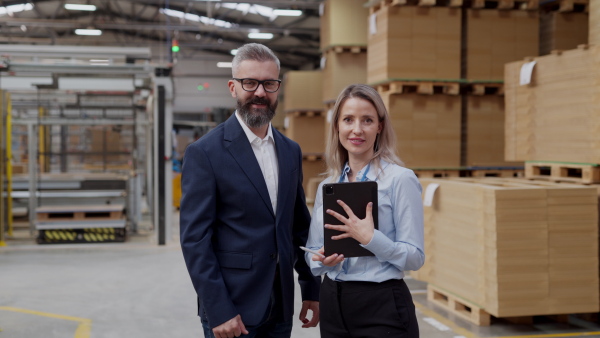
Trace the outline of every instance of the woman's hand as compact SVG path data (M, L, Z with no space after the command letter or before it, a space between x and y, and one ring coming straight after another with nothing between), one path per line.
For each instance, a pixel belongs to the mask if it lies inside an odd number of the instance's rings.
M368 202L366 209L366 217L363 219L358 218L352 211L349 206L339 199L338 203L344 210L348 216L347 218L336 212L330 209L327 210L327 213L333 216L344 224L342 225L337 225L325 224L326 228L343 232L343 234L331 237L334 240L352 237L363 245L368 244L372 239L374 232L374 223L372 215L373 202Z
M319 261L324 265L329 267L333 267L340 263L344 261L344 255L333 254L327 257L326 257L318 255L313 255L311 259L314 261ZM317 251L320 253L324 255L324 246Z

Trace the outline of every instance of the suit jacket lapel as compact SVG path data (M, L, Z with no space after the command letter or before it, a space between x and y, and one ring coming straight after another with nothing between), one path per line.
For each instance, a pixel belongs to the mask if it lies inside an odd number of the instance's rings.
M273 216L274 214L267 187L259 165L247 137L237 119L233 114L225 123L224 130L224 135L225 145L247 177L250 182L259 193L264 202ZM227 168L223 168L223 170L227 170Z
M294 160L290 158L290 149L285 146L285 142L281 134L273 130L278 161L279 170L278 179L277 213L277 219L279 219L285 207L286 199L290 185L295 186L295 182L289 182L289 174L292 169L290 163Z

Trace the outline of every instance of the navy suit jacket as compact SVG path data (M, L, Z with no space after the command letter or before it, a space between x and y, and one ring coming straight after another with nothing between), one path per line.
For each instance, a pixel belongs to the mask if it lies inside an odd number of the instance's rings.
M303 252L297 247L305 245L308 234L310 219L302 186L302 157L300 147L275 129L273 133L279 167L279 177L277 203L277 213L273 212L266 184L256 158L246 135L236 117L232 115L229 119L195 142L188 146L185 153L182 174L182 197L180 207L180 223L182 252L193 284L198 296L199 314L213 328L240 314L245 325L258 325L263 317L270 303L278 258L282 290L284 319L288 320L293 317L294 305L294 268L297 272L303 300L319 300L320 277L314 277L304 259Z

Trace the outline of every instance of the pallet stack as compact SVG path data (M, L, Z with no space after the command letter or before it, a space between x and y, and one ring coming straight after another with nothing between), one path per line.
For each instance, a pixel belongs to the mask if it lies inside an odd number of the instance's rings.
M375 87L381 95L388 109L398 140L397 146L400 155L407 167L416 168L428 167L437 168L460 167L461 102L457 84L460 80L461 16L461 9L456 7L428 7L404 5L395 5L399 2L381 1L370 8L367 68L367 82Z
M433 184L439 185L433 196L433 204L425 209L426 261L423 269L411 275L428 283L428 299L436 304L447 307L454 313L478 325L490 325L492 315L497 318L598 312L600 308L598 266L598 188L581 185L533 182L523 179L489 178L455 178L451 179L421 179L424 189Z
M370 2L369 33L367 67L367 82L377 88L389 109L398 138L398 150L407 167L414 169L420 177L434 176L483 175L491 174L502 176L504 168L512 174L522 168L522 163L505 162L503 158L503 93L502 84L504 63L530 55L538 55L538 11L514 5L508 7L502 2L422 1L401 1L383 0Z
M303 155L303 187L306 192L309 178L317 176L325 171L323 156L325 149L325 115L322 100L322 71L289 71L284 75L283 96L283 108L285 115L285 135L300 145Z

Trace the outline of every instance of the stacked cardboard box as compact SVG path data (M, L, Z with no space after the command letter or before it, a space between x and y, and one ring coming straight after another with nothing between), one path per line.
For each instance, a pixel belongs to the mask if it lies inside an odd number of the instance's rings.
M589 48L582 46L582 48L535 58L536 62L529 85L520 85L520 76L523 65L529 61L512 62L506 65L505 87L506 99L506 138L505 159L516 161L553 161L600 164L600 99L600 46L593 46Z
M398 151L406 166L412 168L437 167L460 167L461 119L461 96L438 94L433 95L409 94L398 94L391 92L381 93L384 102L389 111L392 125L396 133Z
M300 144L303 154L303 186L306 191L309 178L316 176L324 171L323 152L325 151L324 134L325 115L322 100L322 90L323 80L321 71L289 71L284 75L283 101L285 116L284 124L286 136Z
M284 76L281 93L283 94L283 108L285 113L296 112L302 112L309 111L318 112L324 109L322 102L322 86L323 80L321 71L288 71Z
M351 48L338 47L331 48L324 53L322 66L323 74L323 103L331 103L335 101L342 90L348 85L358 83L366 83L366 72L367 53L364 48L357 47Z
M600 45L600 3L597 1L591 1L589 5L589 43L595 45Z
M367 82L373 84L384 82L394 79L460 79L461 29L461 9L446 7L390 6L385 3L370 15L370 29L368 41L367 74Z
M439 184L431 207L426 207L426 270L413 275L453 296L475 305L495 317L506 317L595 312L599 311L598 230L598 198L596 188L577 185L554 184L538 185L529 183L525 180L495 179L421 179L424 189L433 183Z
M466 79L471 80L503 80L504 64L512 61L519 60L525 57L538 55L539 31L539 15L537 11L486 9L468 9L466 21L466 43L465 48L466 68Z
M466 137L464 141L466 145L466 157L465 159L467 167L500 167L507 166L518 167L523 165L522 162L507 162L504 158L504 145L505 139L504 130L505 111L504 96L495 94L489 95L476 95L470 94L465 96L466 112Z
M325 0L322 5L321 18L320 41L321 51L327 50L333 46L358 46L363 47L367 45L367 23L366 18L369 10L363 6L364 0Z
M565 50L574 49L579 45L588 43L588 26L589 22L588 13L572 12L547 12L540 15L540 55L547 55L553 50Z

